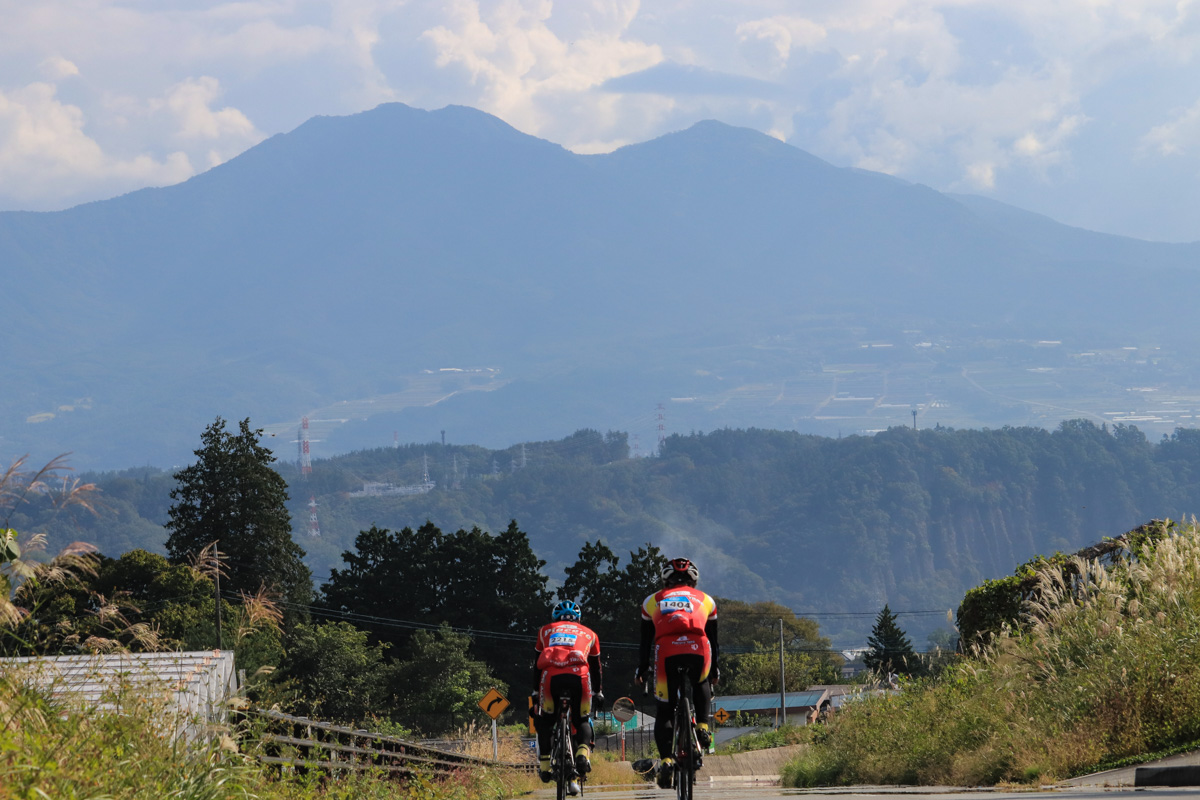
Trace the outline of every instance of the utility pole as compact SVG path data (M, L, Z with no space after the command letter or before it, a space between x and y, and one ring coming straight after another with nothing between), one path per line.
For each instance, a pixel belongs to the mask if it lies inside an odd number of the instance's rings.
M216 594L216 629L218 641L218 649L223 651L222 623L221 616L220 570L221 568L219 557L219 539L214 544L214 578Z
M787 722L786 705L785 674L784 647L784 635L783 620L781 617L779 621L780 627L780 702L781 700L780 713L781 727L786 726Z

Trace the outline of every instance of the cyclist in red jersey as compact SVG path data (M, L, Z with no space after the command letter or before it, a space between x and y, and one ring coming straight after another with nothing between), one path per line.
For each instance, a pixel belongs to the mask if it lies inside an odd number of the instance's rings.
M550 768L550 750L557 698L567 695L571 700L572 723L577 733L576 768L582 774L590 771L590 748L594 740L590 716L593 698L599 705L603 700L599 642L595 632L580 624L581 610L577 603L569 600L557 603L552 612L553 621L540 628L535 646L538 653L534 671L536 699L534 722L539 748L539 774L544 783L552 779ZM570 794L578 794L578 786L573 784Z
M696 588L699 576L698 568L687 558L675 558L664 567L662 573L664 588L647 598L642 605L642 627L639 665L635 678L639 684L647 680L653 655L657 712L655 723L655 738L660 757L658 785L670 789L674 764L670 754L679 667L687 667L695 692L694 699L698 738L702 747L707 748L711 740L708 721L713 686L718 674L716 665L719 649L717 631L717 608L714 598Z

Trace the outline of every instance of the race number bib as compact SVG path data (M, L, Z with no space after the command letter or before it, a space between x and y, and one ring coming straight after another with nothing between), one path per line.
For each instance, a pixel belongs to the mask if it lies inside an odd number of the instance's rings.
M665 615L680 612L688 612L692 611L692 606L690 598L686 595L679 595L675 596L668 596L661 599L658 604L659 611Z
M572 633L556 632L550 636L548 643L549 647L561 646L573 648L577 639L577 634Z

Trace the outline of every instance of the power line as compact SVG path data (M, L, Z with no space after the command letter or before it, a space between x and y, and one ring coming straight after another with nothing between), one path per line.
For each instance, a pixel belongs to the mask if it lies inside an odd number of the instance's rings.
M372 615L342 610L329 609L317 606L279 600L278 605L306 611L313 616L330 619L364 623L379 627L407 630L440 630L444 628L472 637L512 643L533 644L537 635L485 630ZM842 650L837 648L799 647L785 647L785 652L794 653L841 654ZM601 643L603 649L634 650L640 649L640 643L605 640ZM754 652L754 646L723 646L721 651L732 655ZM907 612L912 613L945 613L941 612ZM231 599L241 599L231 595L225 595ZM934 652L914 650L914 652Z

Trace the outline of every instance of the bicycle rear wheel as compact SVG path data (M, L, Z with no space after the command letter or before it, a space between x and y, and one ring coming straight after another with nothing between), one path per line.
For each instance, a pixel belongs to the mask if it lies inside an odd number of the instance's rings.
M680 680L680 695L676 709L675 732L677 744L675 759L675 773L674 778L677 800L692 800L693 795L697 754L697 745L694 729L693 693L690 678L686 671L681 671Z
M564 714L560 713L555 735L553 759L555 763L555 769L557 800L564 800L568 795L567 788L572 775L571 763L569 758L570 740L570 723L568 717Z

